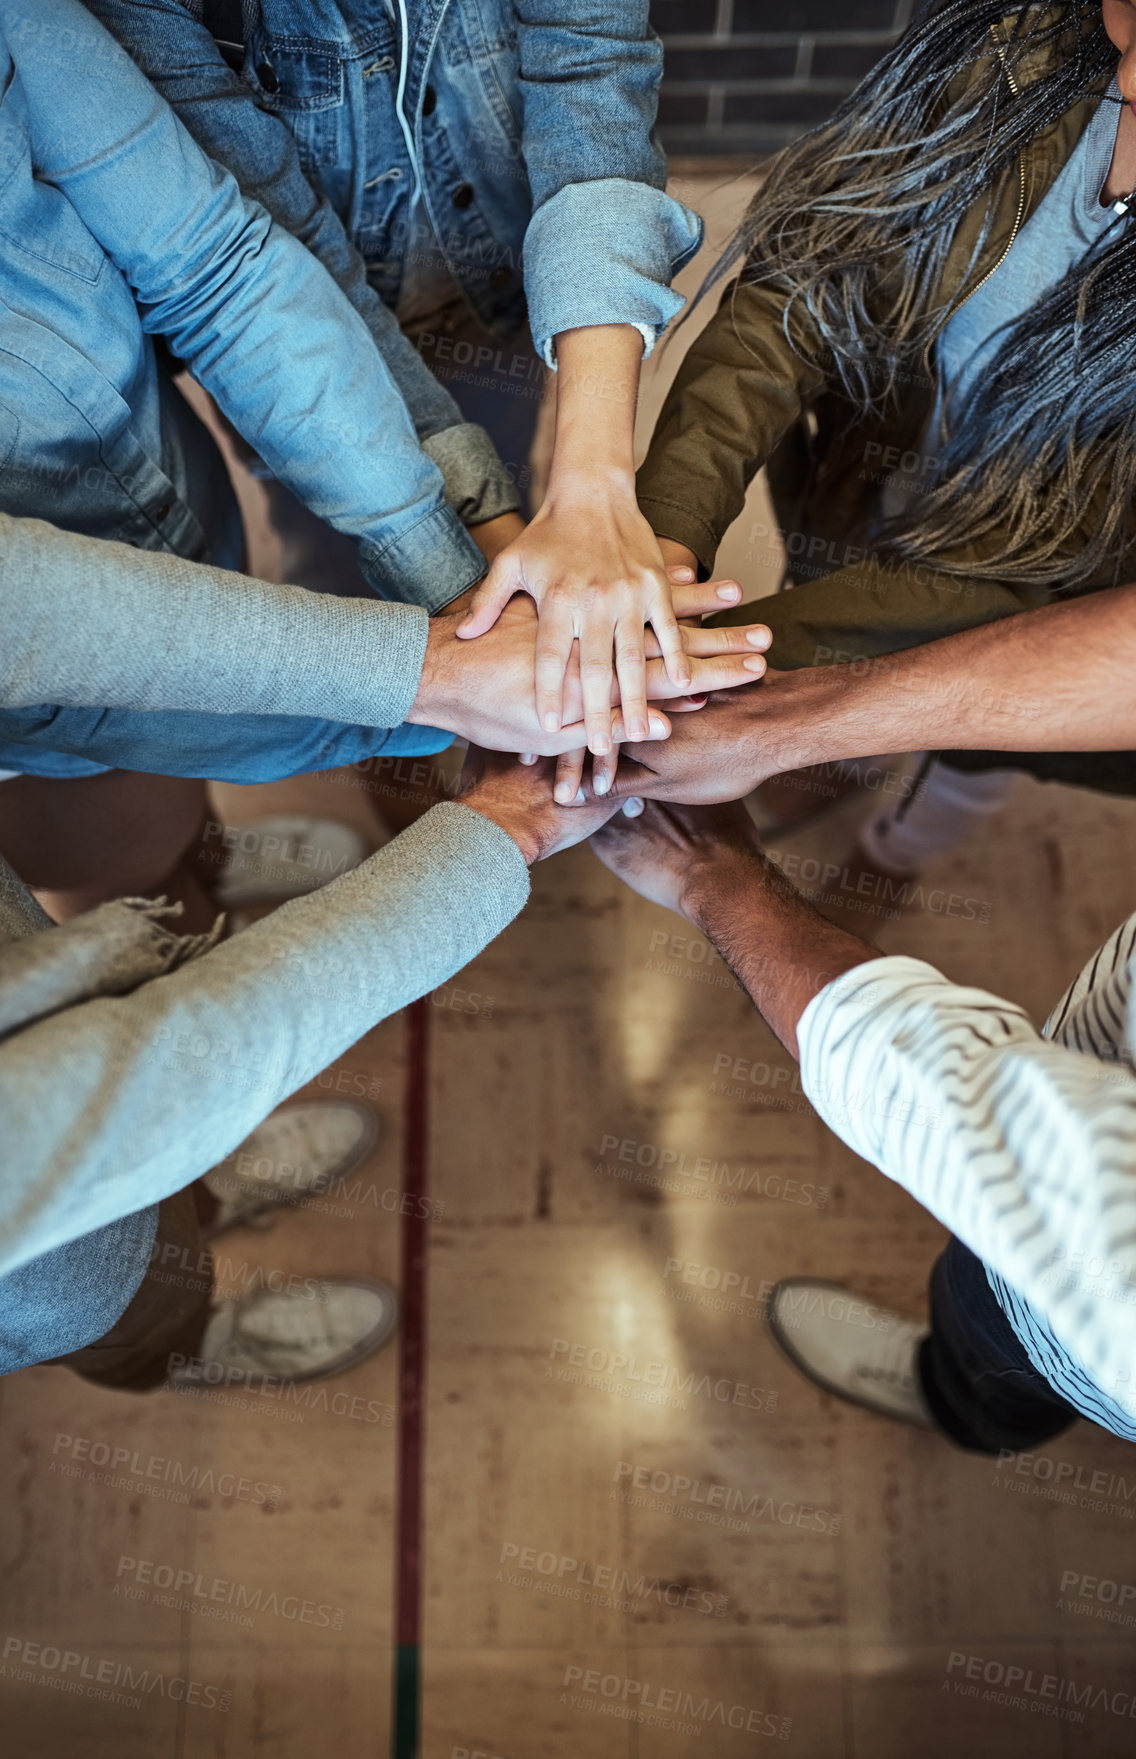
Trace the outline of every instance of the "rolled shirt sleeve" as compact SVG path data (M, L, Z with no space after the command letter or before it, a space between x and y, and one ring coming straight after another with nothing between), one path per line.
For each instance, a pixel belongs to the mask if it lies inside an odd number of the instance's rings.
M684 302L670 290L670 281L701 245L702 223L696 214L665 194L666 160L654 131L663 58L662 44L650 25L648 0L622 0L619 6L599 7L582 0L515 0L522 119L522 146L534 205L524 244L525 286L534 343L548 365L555 366L554 337L566 329L627 322L640 329L647 354Z
M526 289L534 344L548 366L556 367L554 337L569 329L619 323L633 324L643 336L646 357L669 323L681 310L685 300L670 285L673 276L699 250L703 223L692 210L650 185L612 177L563 187L534 213L525 238Z
M1042 1037L1021 1009L984 991L955 985L922 960L892 956L855 968L825 987L806 1008L798 1029L804 1090L828 1125L853 1149L907 1189L1041 1315L1068 1354L1134 1418L1136 1395L1130 1367L1136 1353L1136 1303L1098 1298L1085 1271L1053 1275L1054 1266L1111 1265L1122 1284L1136 1286L1136 1077L1124 1062L1110 1062Z

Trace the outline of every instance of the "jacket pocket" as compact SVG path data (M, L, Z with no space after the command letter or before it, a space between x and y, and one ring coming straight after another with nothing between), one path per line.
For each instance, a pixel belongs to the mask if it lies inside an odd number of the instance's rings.
M251 86L263 108L279 116L294 137L301 161L306 167L337 162L340 154L344 104L344 66L333 46L291 38L277 39L258 33L251 39L243 78Z

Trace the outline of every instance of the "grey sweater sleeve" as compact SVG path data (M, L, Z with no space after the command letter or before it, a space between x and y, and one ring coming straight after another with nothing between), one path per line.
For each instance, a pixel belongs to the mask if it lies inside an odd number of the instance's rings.
M0 1139L20 1150L0 1156L0 1274L176 1192L236 1147L269 1112L386 1016L439 985L474 957L521 910L528 894L528 871L513 839L483 816L459 804L445 802L360 867L314 894L291 902L232 940L127 995L94 999L63 1010L0 1042Z
M290 586L277 586L180 558L65 532L43 522L0 515L0 706L16 708L38 704L142 710L180 709L212 713L289 714L388 728L402 724L418 690L428 630L428 613L414 605L333 598Z

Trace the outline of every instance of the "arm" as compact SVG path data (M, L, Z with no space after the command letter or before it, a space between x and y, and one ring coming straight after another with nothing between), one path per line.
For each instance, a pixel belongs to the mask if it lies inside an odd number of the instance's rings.
M626 322L640 328L646 353L683 304L670 285L674 275L696 253L703 232L699 217L665 194L666 163L654 133L663 48L650 26L648 0L622 0L618 7L597 7L580 0L514 0L522 109L522 148L534 206L524 245L525 283L534 342L550 366L555 365L563 333L579 328Z
M126 49L206 154L232 172L245 196L259 204L321 261L365 323L408 409L423 448L443 472L448 503L470 527L519 508L517 493L483 428L463 421L459 408L400 330L397 319L367 282L366 266L328 200L317 193L303 171L294 137L282 119L260 107L248 85L228 66L194 7L179 0L87 0L88 7Z
M1136 585L1127 585L1015 615L868 662L770 675L761 687L713 704L703 714L680 721L666 745L645 745L628 754L637 760L617 777L614 793L693 801L738 799L770 776L808 764L890 751L952 749L1074 752L1136 749L1136 708L1130 683L1136 668Z
M0 1163L0 1273L173 1193L231 1151L270 1111L385 1017L440 984L475 957L521 909L529 892L526 865L578 840L577 822L594 829L612 809L593 808L591 824L552 805L545 770L489 763L461 803L441 804L362 866L126 996L105 996L63 1009L0 1041L0 1136L21 1148ZM0 889L13 878L0 862Z
M1136 1309L1121 1299L1109 1304L1106 1318L1080 1265L1108 1264L1119 1288L1136 1281L1136 1075L1122 1063L1109 1065L1041 1037L1020 1008L980 990L954 985L922 960L888 957L822 919L760 855L752 827L740 808L711 813L651 806L640 821L615 820L593 844L602 860L649 896L669 886L671 903L713 941L787 1048L800 1057L804 1090L836 1135L908 1190L1043 1314L1070 1352L1101 1385L1123 1400L1136 1344ZM1075 1267L1055 1280L1053 1265Z
M408 721L463 734L479 743L555 754L583 736L578 720L554 736L540 733L531 686L537 622L525 607L513 608L481 643L462 643L456 637L457 613L430 618L418 607L333 598L288 586L275 586L207 566L57 530L44 522L0 516L0 598L5 610L5 639L0 645L0 708L16 709L48 703L112 711L99 717L100 737L114 734L116 712L196 711L223 751L235 736L223 716L290 717L387 729ZM706 689L744 682L765 664L758 655L766 630L686 630L694 673ZM669 694L663 666L650 662L647 688L661 701ZM708 588L685 589L692 611L710 609ZM582 707L578 678L569 702L578 717ZM87 742L82 753L100 762L100 747ZM186 773L173 753L168 773ZM655 732L665 734L667 723L657 716Z
M466 635L483 632L513 592L528 591L542 611L538 697L543 726L559 725L563 677L573 640L579 640L585 683L585 716L591 752L606 758L612 747L609 689L614 657L625 723L632 728L645 718L642 632L646 623L662 644L672 682L681 689L688 681L663 558L634 501L633 429L641 361L683 302L670 288L673 276L699 246L702 223L665 194L665 162L653 135L662 49L649 25L647 0L626 0L617 8L597 9L574 0L516 0L523 150L535 209L524 240L525 281L533 339L550 366L558 366L556 439L547 499L525 535L498 560L475 600ZM578 784L582 758L561 781L571 794Z
M421 450L405 406L362 320L322 267L299 243L241 197L233 178L207 159L121 48L76 0L41 0L32 19L18 0L0 0L0 17L27 102L31 143L38 174L59 187L131 286L145 329L163 335L237 428L302 501L359 542L361 562L375 590L436 609L470 586L484 571L480 552L445 502L442 475ZM63 53L81 77L60 79L58 57Z
M554 452L546 501L523 534L496 559L461 631L468 639L489 629L513 594L528 591L541 612L536 668L537 707L542 727L551 731L561 726L565 677L574 644L578 639L588 745L597 756L611 754L611 693L613 645L625 726L633 739L646 721L644 625L651 625L677 690L690 688L691 675L672 605L671 585L657 544L635 501L633 433L642 348L640 332L628 324L574 330L561 337Z

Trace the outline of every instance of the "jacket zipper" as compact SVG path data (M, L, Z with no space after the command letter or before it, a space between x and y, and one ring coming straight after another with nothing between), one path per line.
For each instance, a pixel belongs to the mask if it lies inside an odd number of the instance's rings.
M1019 156L1019 196L1017 209L1009 239L999 259L953 310L935 333L936 338L945 326L986 283L1004 263L1020 230L1027 197L1027 178L1026 157L1024 148ZM1016 97L1020 96L1020 90L1011 69L1006 66L1004 51L997 35L996 26L990 26L991 31L1012 94Z

